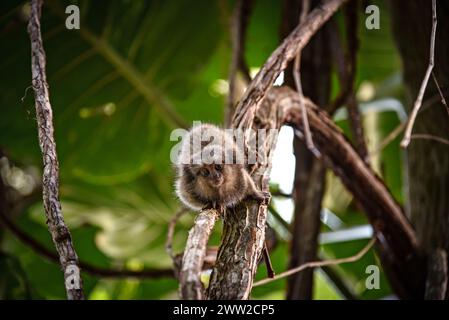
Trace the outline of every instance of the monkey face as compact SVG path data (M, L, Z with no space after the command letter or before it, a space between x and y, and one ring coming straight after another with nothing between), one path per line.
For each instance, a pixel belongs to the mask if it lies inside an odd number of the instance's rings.
M224 182L223 171L223 167L225 167L221 164L205 164L198 168L197 173L198 178L202 180L212 187L216 188L220 187L223 183Z

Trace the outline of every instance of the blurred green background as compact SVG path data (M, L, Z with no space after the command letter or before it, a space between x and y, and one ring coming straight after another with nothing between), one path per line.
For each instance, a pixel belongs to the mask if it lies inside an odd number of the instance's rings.
M170 132L177 126L175 118L190 126L194 120L222 124L227 91L227 78L231 54L230 23L234 1L219 0L215 1L136 1L124 0L102 1L55 1L45 1L41 23L47 59L47 74L54 114L55 134L60 165L61 197L64 215L72 233L74 245L82 261L104 268L141 270L145 268L165 269L173 267L164 247L168 223L180 206L173 193L173 170L169 158L170 148L176 143L169 140ZM40 197L41 156L38 144L30 70L30 46L25 17L29 9L23 1L0 1L0 147L6 156L0 161L1 177L8 188L14 189L18 196L12 217L21 229L51 250L53 246L45 224L45 217ZM381 10L381 30L368 30L363 27L365 16L361 13L357 81L358 97L362 107L369 150L375 150L385 136L404 120L403 95L399 58L391 36L388 8L383 1L373 1ZM58 265L44 258L5 229L0 229L0 298L26 298L65 299L63 277ZM370 231L367 221L337 179L329 173L325 199L320 254L326 258L345 257L356 253L369 241ZM148 279L102 278L82 273L88 299L177 299L177 282L174 278ZM248 29L246 59L251 71L256 72L280 42L279 33L281 7L278 0L260 0L255 2ZM365 289L366 265L380 265L373 249L359 261L334 267L335 272L359 299L377 299L389 297L392 293L382 273L380 290ZM397 139L372 158L377 171L384 179L396 198L402 201L402 159ZM278 243L270 255L277 273L287 269L289 253L289 233L277 218L269 217L269 223L277 233ZM324 272L318 269L315 273L315 299L345 299ZM282 280L253 289L253 299L284 299L286 282ZM174 252L182 252L194 214L184 215L177 226L174 241ZM81 13L81 30L65 29L65 6L77 3ZM292 200L274 197L273 206L288 223L291 218ZM347 132L349 128L343 112L335 115L338 124ZM219 245L221 226L219 222L209 244ZM272 183L281 185L293 176L292 172L285 177L278 174ZM265 267L261 264L256 279L265 278ZM338 81L334 74L333 97L338 93ZM293 137L287 132L284 138L290 141Z

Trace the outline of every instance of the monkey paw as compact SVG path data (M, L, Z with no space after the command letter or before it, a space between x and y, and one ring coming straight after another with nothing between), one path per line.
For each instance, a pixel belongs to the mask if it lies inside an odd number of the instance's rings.
M264 205L268 205L268 204L271 199L271 194L270 192L260 191L253 195L251 195L251 198L255 200L260 204Z

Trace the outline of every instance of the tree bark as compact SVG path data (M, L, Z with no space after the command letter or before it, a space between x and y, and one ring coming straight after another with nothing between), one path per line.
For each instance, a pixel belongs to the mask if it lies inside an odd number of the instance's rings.
M44 207L47 219L47 224L57 251L64 276L66 293L69 300L75 300L84 299L84 295L78 262L78 258L74 248L69 230L64 221L59 198L59 164L57 159L56 146L54 138L53 117L49 97L48 85L46 79L46 66L45 53L42 42L40 26L40 20L42 4L42 0L31 0L31 15L28 26L28 30L31 42L31 55L32 83L35 94L35 104L38 127L39 141L43 159L43 199Z
M204 298L204 289L200 277L207 248L207 243L215 223L219 216L219 214L215 209L201 211L196 218L194 225L190 231L188 236L187 245L185 249L179 274L179 280L180 286L179 290L181 299L190 300L200 300Z
M407 213L427 254L432 255L435 250L442 248L448 253L449 246L449 153L447 145L433 141L417 139L412 141L406 151L408 164L407 169L408 185L407 194L408 202ZM404 80L409 93L407 106L411 109L412 103L416 98L429 60L429 50L432 20L431 15L431 1L425 0L417 0L402 4L395 1L391 1L394 33L403 64ZM434 73L445 96L447 98L449 81L449 57L447 53L449 49L449 3L445 1L437 1L437 21ZM447 139L449 138L449 119L447 111L442 103L438 101L418 114L413 130L417 134L426 134ZM437 88L431 78L428 84L424 101L438 94Z

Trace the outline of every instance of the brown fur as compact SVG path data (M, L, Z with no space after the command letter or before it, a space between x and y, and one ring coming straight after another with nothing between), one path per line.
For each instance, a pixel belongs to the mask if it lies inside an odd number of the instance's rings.
M221 210L225 208L234 206L246 198L250 198L264 203L271 195L258 190L249 174L242 164L224 164L224 158L225 152L230 151L235 152L239 152L235 145L231 144L232 150L225 150L224 145L224 140L233 138L227 136L224 131L216 127L209 125L202 125L193 129L186 138L185 143L191 143L191 136L199 132L211 131L215 134L221 135L218 141L202 144L202 154L212 154L210 161L204 161L204 159L199 163L178 164L177 168L176 193L185 206L197 211L207 208L215 208ZM181 149L181 156L187 158L189 155L182 154L187 150L184 144ZM199 156L198 153L190 157L191 161L195 156Z

